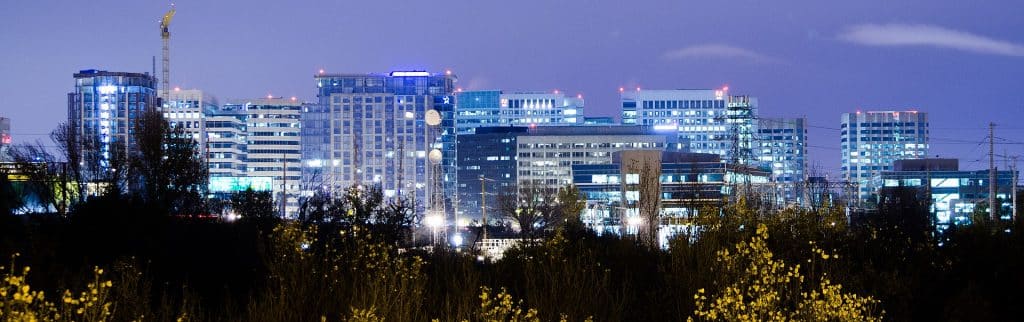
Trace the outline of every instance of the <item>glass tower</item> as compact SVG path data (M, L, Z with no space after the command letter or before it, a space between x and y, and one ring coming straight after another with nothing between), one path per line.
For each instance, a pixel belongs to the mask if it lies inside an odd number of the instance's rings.
M130 146L134 144L133 129L136 121L145 110L157 108L156 77L142 73L112 72L97 70L83 70L74 74L75 84L74 91L68 94L68 120L74 132L80 137L82 142L83 167L93 179L109 169L112 153L121 153L127 156Z
M386 74L319 74L314 77L318 90L318 104L303 108L303 177L310 185L336 194L351 186L377 186L389 198L398 195L412 197L421 213L427 206L434 188L435 168L428 159L428 154L435 149L441 151L439 185L447 198L455 197L455 163L454 84L456 76L448 74L435 74L419 71L397 71ZM436 110L440 117L440 125L428 125L427 116L429 110ZM446 204L453 205L452 200L447 200Z

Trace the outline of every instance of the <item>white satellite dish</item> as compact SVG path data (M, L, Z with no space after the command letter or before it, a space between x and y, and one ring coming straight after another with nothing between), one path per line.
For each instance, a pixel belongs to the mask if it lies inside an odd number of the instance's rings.
M442 153L439 149L434 149L429 152L428 157L429 161L433 164L439 164L442 158Z
M427 125L432 126L436 126L440 124L441 122L441 116L436 110L433 109L429 110L425 113L425 120Z

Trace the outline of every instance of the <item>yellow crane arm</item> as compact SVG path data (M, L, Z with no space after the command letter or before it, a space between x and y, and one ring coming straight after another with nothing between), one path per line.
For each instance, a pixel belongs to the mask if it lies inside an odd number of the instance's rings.
M165 30L168 28L175 14L175 9L172 7L163 17L161 23L161 28Z

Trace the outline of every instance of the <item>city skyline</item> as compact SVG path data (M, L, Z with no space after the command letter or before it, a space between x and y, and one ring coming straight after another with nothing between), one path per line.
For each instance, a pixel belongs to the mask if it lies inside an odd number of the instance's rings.
M569 95L582 94L587 101L587 116L618 116L618 87L656 89L729 87L759 98L761 116L808 117L809 166L817 166L839 178L839 115L860 110L919 110L930 114L932 135L928 154L961 159L964 169L987 168L985 141L988 122L997 122L996 137L998 154L1021 155L1024 127L1008 122L1024 115L1024 99L1015 96L1013 76L1024 73L1024 39L1012 32L1024 26L1013 13L1023 5L1011 2L987 6L919 1L894 4L875 2L828 5L796 2L767 5L759 3L713 4L639 4L625 8L586 2L556 3L527 2L515 7L471 3L381 4L374 3L301 5L252 2L201 3L177 2L178 14L171 30L171 86L200 89L219 98L277 96L314 100L313 74L321 68L331 72L383 72L393 70L452 70L461 77L458 86L466 90L559 90ZM111 3L72 3L55 7L42 3L25 3L0 14L11 27L0 30L0 40L10 45L0 56L13 76L0 81L4 117L11 118L14 143L40 140L63 119L70 73L91 68L130 72L151 72L151 57L161 55L157 24L168 3ZM410 33L407 24L369 24L401 17L409 17L408 25L436 25L437 37ZM715 14L728 15L738 24L707 24ZM522 22L511 21L497 17L523 17ZM359 43L361 50L344 50ZM88 18L89 29L79 27ZM221 24L226 18L237 23Z

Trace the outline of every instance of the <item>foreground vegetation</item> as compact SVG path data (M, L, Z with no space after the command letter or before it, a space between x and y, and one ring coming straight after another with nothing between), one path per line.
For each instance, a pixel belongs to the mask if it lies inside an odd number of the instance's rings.
M836 208L813 211L790 209L764 214L741 201L725 209L707 209L693 222L702 227L699 234L676 237L668 250L653 248L631 237L597 236L571 221L549 228L538 242L510 250L501 262L479 262L471 250L426 252L407 247L412 235L395 232L395 226L373 221L374 212L388 210L354 202L337 204L342 214L357 215L355 204L372 213L362 221L342 218L326 221L277 221L272 218L244 215L239 222L225 223L175 216L150 215L152 209L131 200L95 198L76 207L69 215L4 216L0 240L0 253L9 256L0 290L0 317L6 320L191 320L292 321L341 320L364 321L489 321L752 320L1012 320L1024 313L1015 300L1024 283L1021 274L1024 247L1019 228L984 222L936 234L924 204L905 198L881 205L879 213L848 217Z

